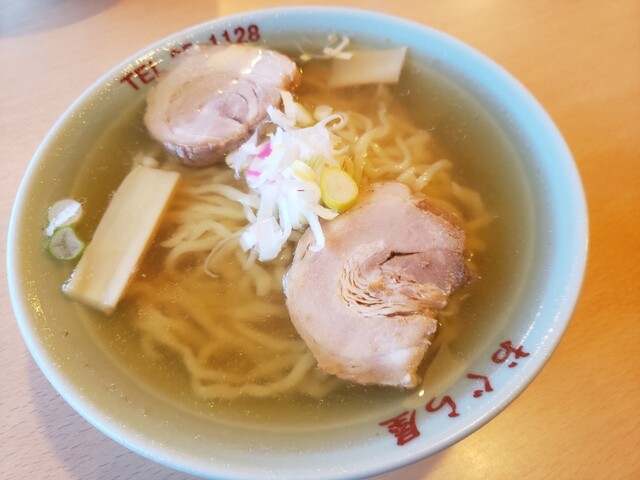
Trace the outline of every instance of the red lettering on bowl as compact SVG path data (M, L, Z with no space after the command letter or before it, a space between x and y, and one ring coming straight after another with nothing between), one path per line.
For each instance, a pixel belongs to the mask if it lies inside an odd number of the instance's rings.
M457 411L457 406L454 400L449 395L445 395L437 405L433 405L436 398L437 397L433 397L425 406L427 412L433 413L438 411L446 405L450 407L449 417L456 417L460 415Z
M379 423L380 426L386 426L389 432L396 437L397 445L401 446L418 437L420 433L417 427L415 418L416 416L416 412L415 408L412 412L405 411L400 414L385 421Z
M495 363L500 364L504 363L513 353L515 360L525 357L529 356L529 353L524 351L522 346L514 347L511 340L507 340L499 344L501 348L494 352L492 356L492 361ZM517 361L513 361L508 364L508 368L512 368L518 365Z

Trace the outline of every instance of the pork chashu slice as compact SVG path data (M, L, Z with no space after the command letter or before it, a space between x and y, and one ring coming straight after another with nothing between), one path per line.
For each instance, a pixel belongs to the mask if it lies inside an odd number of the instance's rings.
M370 186L353 209L322 225L327 245L317 252L310 250L314 243L313 235L308 229L298 243L291 267L284 280L287 306L296 329L305 341L324 372L362 384L374 384L413 388L419 381L417 370L437 329L436 313L446 306L450 294L469 280L464 252L465 234L450 217L429 204L423 197L415 195L402 183L384 183Z
M278 106L281 102L280 90L293 88L298 82L300 73L295 63L286 56L275 51L248 45L212 46L196 46L181 54L177 64L163 76L148 96L144 122L151 135L180 157L188 165L205 166L221 161L227 153L235 149L246 140L266 117L268 105Z

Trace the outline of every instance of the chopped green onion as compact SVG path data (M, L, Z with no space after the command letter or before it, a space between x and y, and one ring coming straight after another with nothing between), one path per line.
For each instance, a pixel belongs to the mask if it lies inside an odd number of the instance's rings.
M73 228L69 226L65 226L56 230L50 238L48 244L48 251L56 258L62 260L71 260L76 258L81 254L84 249L85 245L77 236Z
M358 186L352 177L345 171L340 168L334 167L328 167L323 170L321 177L320 184L322 199L326 206L339 213L346 211L354 205L358 195Z
M56 230L62 227L74 224L81 218L83 212L81 203L73 199L63 199L53 204L48 211L48 219L49 223L44 232L47 237L53 235Z

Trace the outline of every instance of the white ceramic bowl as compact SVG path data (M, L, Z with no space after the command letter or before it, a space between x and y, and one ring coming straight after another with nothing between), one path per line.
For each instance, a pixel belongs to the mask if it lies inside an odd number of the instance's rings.
M551 119L529 93L504 70L479 53L451 37L415 23L369 12L334 8L290 8L245 13L199 25L158 42L111 70L69 108L40 146L21 186L11 220L8 250L9 283L16 316L24 339L42 371L64 398L93 425L127 447L167 466L207 477L240 478L347 478L368 476L409 464L447 447L473 432L503 410L532 380L551 355L566 328L579 293L586 261L587 215L581 184L570 152ZM521 222L505 246L505 256L511 256L514 267L497 273L502 295L491 298L494 320L472 346L461 352L455 362L443 362L447 369L426 391L414 393L398 403L370 409L352 417L314 427L282 428L234 424L217 417L205 418L173 405L141 382L100 347L71 304L58 290L65 275L51 271L51 262L44 253L42 236L43 214L52 202L67 195L85 156L127 105L139 100L155 77L154 66L170 61L172 51L192 42L205 43L213 36L262 42L276 48L323 43L329 33L347 34L354 42L372 46L409 46L408 62L404 74L410 78L416 105L434 105L439 132L454 152L472 157L471 168L486 169L508 177L510 186L497 196L499 202L515 204L519 210L503 219ZM410 421L413 413L414 431L392 427Z

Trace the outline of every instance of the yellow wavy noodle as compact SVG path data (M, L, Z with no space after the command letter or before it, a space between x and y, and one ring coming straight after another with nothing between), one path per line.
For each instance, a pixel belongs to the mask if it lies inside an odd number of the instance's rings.
M237 233L246 225L245 212L253 200L244 193L244 186L233 178L233 172L225 166L194 170L168 162L165 167L183 171L183 180L159 236L161 242L153 247L144 270L156 273L137 278L131 290L139 314L135 322L142 335L142 348L152 358L159 358L167 352L177 355L189 373L193 390L201 398L233 398L241 396L263 397L291 393L323 397L342 382L317 370L315 360L289 321L282 291L282 278L291 260L295 243L291 241L279 258L267 265L261 265L250 259L238 248ZM363 186L376 181L397 180L428 196L432 202L453 213L467 233L467 246L471 255L485 248L483 231L492 218L478 193L455 182L453 178L453 163L440 155L429 133L412 125L407 117L394 108L388 91L383 89L376 92L377 106L373 113L368 113L371 97L339 105L348 121L343 129L334 131L348 148L341 159L346 170ZM312 111L324 97L317 92L302 89L300 101ZM454 296L441 318L455 317L460 308L461 296ZM449 327L448 335L455 334L455 327Z

